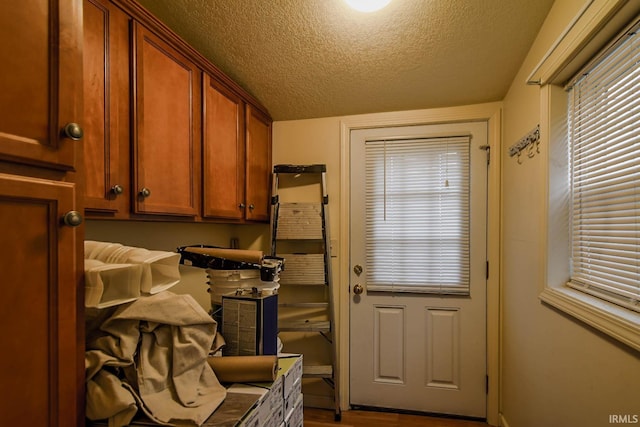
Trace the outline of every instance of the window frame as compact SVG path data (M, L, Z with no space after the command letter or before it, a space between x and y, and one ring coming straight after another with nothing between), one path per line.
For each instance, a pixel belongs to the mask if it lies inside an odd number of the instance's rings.
M571 186L572 258L571 285L578 290L625 307L640 313L640 270L638 264L640 249L638 222L640 193L640 125L640 103L635 95L640 86L640 16L632 26L621 33L607 49L597 56L597 61L590 63L566 88L570 99L568 108L570 175ZM633 236L635 244L627 248L625 242L621 245L617 232L623 232L624 238ZM626 168L631 168L631 174L619 175ZM604 185L608 194L601 194ZM594 186L601 190L595 195ZM592 229L597 223L597 231Z
M604 47L602 38L588 45L585 41L599 39L595 35L606 32L610 34L605 42L628 25L620 25L620 21L627 24L637 19L637 10L631 11L624 9L616 13L604 14L602 20L588 22L578 19L564 36L581 49L564 51L566 66L547 70L547 75L542 75L536 83L540 84L541 119L540 126L541 139L548 144L548 149L543 151L545 157L543 177L547 179L545 186L544 206L546 214L543 219L543 228L546 234L540 249L545 268L544 280L539 298L545 303L572 316L632 348L640 351L640 313L575 289L568 285L570 277L570 246L569 213L568 152L567 117L568 95L564 89L567 74L574 74L585 64L584 59L581 64L570 63L569 58L584 57L587 50L592 56ZM558 63L558 58L552 50L550 57ZM612 26L616 27L613 33Z

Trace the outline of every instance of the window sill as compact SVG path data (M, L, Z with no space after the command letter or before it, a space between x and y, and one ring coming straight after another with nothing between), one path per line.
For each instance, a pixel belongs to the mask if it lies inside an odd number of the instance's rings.
M640 352L640 314L570 288L566 286L553 288L548 286L539 296L542 301L580 320Z

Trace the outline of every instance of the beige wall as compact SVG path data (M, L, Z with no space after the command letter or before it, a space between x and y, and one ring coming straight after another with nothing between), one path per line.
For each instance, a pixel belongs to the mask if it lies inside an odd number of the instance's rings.
M540 123L540 87L524 85L525 79L586 1L561 0L555 3L536 41L504 101L503 156L503 225L502 370L501 412L510 427L568 426L588 427L609 425L609 414L640 414L640 354L585 325L541 303L538 298L544 278L544 266L540 248L545 234L543 216L544 190L545 156L541 154L530 159L523 155L522 165L508 156L508 148ZM548 149L543 135L541 150Z
M340 117L279 122L275 122L273 126L273 149L272 154L273 164L327 164L327 191L329 196L330 218L330 228L332 239L337 238L338 229L340 180Z
M502 182L503 221L502 226L502 313L501 420L511 427L528 427L554 426L583 427L609 425L609 414L640 414L640 355L604 335L541 303L538 297L543 279L544 269L540 248L544 222L542 175L546 169L542 155L524 159L520 166L508 154L508 148L540 123L540 87L526 85L525 81L531 71L586 2L582 0L558 0L554 6L530 53L526 59L505 100L503 113ZM274 123L273 152L274 163L327 163L331 214L332 239L338 237L341 180L348 179L340 176L340 125L342 118L324 118ZM340 256L347 256L347 247L340 248Z

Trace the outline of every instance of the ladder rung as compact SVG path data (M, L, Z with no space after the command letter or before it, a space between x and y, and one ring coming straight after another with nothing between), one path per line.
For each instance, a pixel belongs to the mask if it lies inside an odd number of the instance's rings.
M280 273L280 284L285 285L289 284L296 285L316 285L325 283L325 275L324 254L283 254L279 255L285 260L285 267Z
M280 164L274 166L273 171L275 173L293 173L297 174L304 173L321 173L326 172L326 165L324 164L300 165L286 164Z
M328 307L328 302L284 302L279 304L280 307L285 307L306 308L321 308Z
M305 332L330 332L330 321L280 321L278 326L281 332L294 332L298 331Z
M323 240L323 232L322 209L321 203L280 203L278 209L277 228L276 239L281 240Z
M305 377L328 378L332 378L333 374L333 369L332 365L303 365L303 376Z

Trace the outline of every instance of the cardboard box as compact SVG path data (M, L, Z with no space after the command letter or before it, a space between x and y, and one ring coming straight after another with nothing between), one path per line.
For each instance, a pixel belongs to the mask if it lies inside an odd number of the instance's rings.
M285 418L287 418L294 409L297 402L298 398L302 391L302 380L298 379L294 384L289 395L284 397L284 410Z
M259 397L254 406L241 421L239 425L242 427L264 427L268 425L267 421L271 414L269 390L264 388L259 387L246 384L232 384L227 390L228 393L236 393L253 394Z
M303 427L304 420L303 407L303 395L299 394L295 405L289 416L285 419L285 423L286 427Z
M301 392L302 376L302 354L282 354L278 356L279 369L275 381L271 382L259 382L243 384L234 384L228 388L228 392L247 393L253 393L260 396L256 405L245 417L240 425L244 427L280 427L287 416L291 416L294 407Z
M302 378L303 364L303 357L299 354L280 354L279 359L280 373L281 371L284 378L283 387L283 397L285 398L290 395L295 383Z

